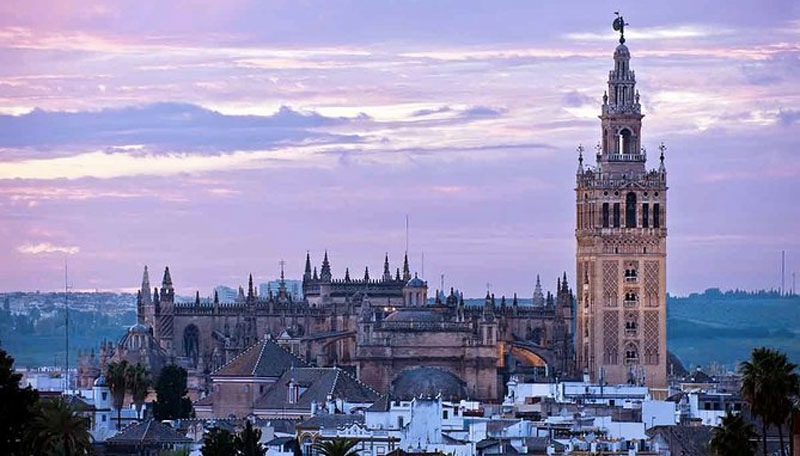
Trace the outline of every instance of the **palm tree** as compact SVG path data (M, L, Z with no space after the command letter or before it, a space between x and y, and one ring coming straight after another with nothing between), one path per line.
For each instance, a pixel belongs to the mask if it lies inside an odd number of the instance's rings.
M715 456L754 456L756 446L752 440L757 436L753 429L752 425L747 422L742 414L733 415L729 410L726 415L722 420L721 426L714 429L712 437L709 443L709 448Z
M337 438L315 443L314 448L319 455L326 456L358 456L359 451L354 448L360 443L358 439Z
M117 411L117 429L121 429L121 410L124 404L127 382L127 371L128 365L127 361L123 360L122 361L110 363L107 367L106 380L111 392L112 404Z
M135 365L129 365L126 371L126 386L132 397L137 414L137 419L141 419L141 411L149 389L150 383L150 377L149 372L142 364L137 362Z
M762 421L762 442L764 455L767 455L767 430L770 425L775 425L778 429L781 450L781 454L785 456L783 432L783 427L792 411L792 397L796 395L800 384L800 378L794 371L797 366L789 361L784 353L764 347L753 349L751 356L751 360L740 363L740 370L743 376L741 389L742 395L749 404L751 413Z
M42 402L32 423L30 430L35 454L73 456L88 455L92 453L92 445L89 430L89 419L78 415L76 410L63 398L59 398Z

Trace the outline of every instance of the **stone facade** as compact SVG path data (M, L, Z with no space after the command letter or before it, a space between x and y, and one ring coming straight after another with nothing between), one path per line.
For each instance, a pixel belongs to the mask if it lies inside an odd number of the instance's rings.
M602 141L597 146L596 167L584 167L581 147L576 187L577 291L576 343L578 367L589 373L594 382L602 379L610 384L630 382L656 387L666 387L667 358L666 343L666 204L667 185L662 144L659 169L646 170L646 152L641 146L642 113L634 73L630 68L630 54L622 38L614 54L614 68L609 72L608 92L604 95L601 116Z

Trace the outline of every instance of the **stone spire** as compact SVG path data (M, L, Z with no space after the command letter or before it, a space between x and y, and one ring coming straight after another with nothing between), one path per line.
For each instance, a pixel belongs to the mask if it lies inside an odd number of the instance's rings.
M537 274L535 289L533 295L533 305L539 307L544 306L545 300L540 280L540 276Z
M408 256L407 251L404 256L403 274L403 278L402 276L404 282L409 282L407 281L411 280L410 269L408 260Z
M159 291L157 287L153 287L153 295L152 299L155 313L157 316L160 312L160 300Z
M385 281L390 281L393 279L392 278L390 270L388 256L388 251L385 256L383 275L382 280Z
M312 277L311 263L310 256L310 252L307 251L304 274L303 276L303 280L306 281L310 280Z
M345 273L345 279L343 279L347 282L350 282L351 280L349 272L349 267L347 267Z
M283 297L286 296L287 290L286 291L285 273L284 269L285 263L282 259L280 263L281 268L279 286L279 296Z
M144 268L141 287L142 303L146 306L152 304L151 295L151 291L149 277L148 268L145 264Z
M174 291L173 284L168 266L167 266L163 275L160 300L162 304L166 303L170 303L174 302Z
M366 282L368 282L370 279L368 267L369 266L365 267L364 280Z
M318 275L316 265L313 269L313 274L312 279L316 281L317 279L318 281Z
M253 283L253 279L252 274L249 275L248 287L247 298L249 302L251 300L255 297L255 293Z
M196 291L195 304L196 307L200 305L200 300L199 291Z
M402 280L401 279L399 266L396 270L395 280L398 281Z
M331 281L332 277L329 260L328 259L328 254L326 249L322 265L320 272L320 280L325 281Z

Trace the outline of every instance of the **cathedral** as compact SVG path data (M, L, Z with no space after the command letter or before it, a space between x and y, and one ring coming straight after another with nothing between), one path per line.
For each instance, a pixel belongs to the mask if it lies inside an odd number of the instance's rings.
M545 377L574 375L573 317L574 297L565 275L557 280L557 294L544 293L538 279L531 304L521 305L516 296L509 300L488 294L480 305L466 305L462 294L453 289L446 295L438 291L429 299L427 282L410 272L406 255L402 271L398 268L392 273L387 255L382 276L372 279L366 269L363 278L352 279L347 269L342 279L334 278L327 251L319 268L312 268L310 255L306 256L302 299L296 300L287 292L282 271L278 289L265 296L258 296L251 276L248 287L235 302L220 302L218 298L176 303L171 271L165 268L160 289L150 287L149 272L145 269L137 301L138 322L129 332L146 333L147 337L135 346L151 353L153 367L163 365L166 359L184 366L190 373L192 386L201 394L207 390L209 376L265 337L272 339L287 351L313 366L346 368L360 380L381 393L391 393L394 384L406 382L416 369L433 368L462 384L461 397L496 402L503 394L502 387L512 374L523 373ZM123 344L133 336L125 336L118 345L120 356L131 351ZM135 350L138 359L148 359Z
M641 143L643 113L623 34L616 49L601 110L601 141L597 144L596 166L583 164L583 147L579 147L576 193L576 294L569 286L566 273L557 279L555 293L544 293L538 276L531 300L488 295L480 302L465 302L461 292L437 290L429 297L427 281L410 271L407 254L401 266L393 270L386 255L382 273L373 278L367 268L362 277L352 278L349 269L336 279L326 250L318 269L306 253L301 298L287 291L282 266L278 288L260 296L251 278L233 302L221 302L218 297L177 302L170 268L165 268L160 287L152 287L146 266L137 300L138 321L117 344L103 344L99 361L94 357L82 359L80 381L90 382L109 358L143 362L155 373L166 363L176 363L188 369L191 391L204 401L197 407L218 408L230 399L208 399L213 377L231 377L220 384L252 381L257 368L240 369L249 355L257 365L270 365L270 360L261 360L265 347L290 368L342 370L372 391L397 397L445 390L450 398L498 402L511 375L525 375L543 380L576 378L587 374L595 382L645 384L651 387L665 387L667 368L666 333L666 175L663 144L658 169L648 170L646 153ZM252 396L234 413L243 413L260 399ZM624 33L624 22L619 18L614 27ZM270 382L280 377L283 372L272 372Z

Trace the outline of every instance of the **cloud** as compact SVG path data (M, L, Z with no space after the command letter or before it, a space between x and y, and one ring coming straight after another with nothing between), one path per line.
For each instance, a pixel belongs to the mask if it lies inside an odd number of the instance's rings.
M586 105L598 106L598 101L594 97L588 96L577 91L573 90L564 94L562 97L562 101L565 106L572 107L578 107Z
M70 148L135 148L144 149L147 145L150 153L170 151L213 153L235 150L255 150L277 145L309 143L350 143L362 140L354 135L338 135L322 131L321 128L346 124L353 119L328 117L314 112L300 112L284 106L271 115L227 115L192 104L180 103L155 103L141 106L74 112L36 110L20 116L0 115L0 147L23 148L41 150L60 149L62 154Z
M76 246L61 246L52 244L48 242L40 242L42 243L30 244L24 244L17 247L17 251L24 254L35 255L43 254L60 253L71 255L79 253L80 248Z
M505 110L501 108L493 108L485 106L475 106L465 110L461 113L460 117L469 119L484 118L489 118L498 117L505 113Z
M679 25L659 27L631 28L626 31L626 38L636 40L654 40L677 39L694 39L733 34L733 30L723 27L719 27L702 24L685 24ZM565 34L565 38L575 41L581 41L600 42L607 41L617 36L617 32L609 31L607 32L585 32L569 33Z
M790 125L796 122L800 121L800 110L788 109L782 109L777 113L778 118L783 125Z

